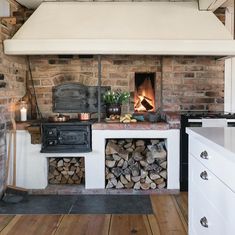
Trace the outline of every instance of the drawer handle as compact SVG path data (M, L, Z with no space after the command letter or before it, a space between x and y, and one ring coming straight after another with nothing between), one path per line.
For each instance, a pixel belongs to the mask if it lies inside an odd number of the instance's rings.
M201 172L200 177L204 180L208 180L208 175L206 171L202 171L204 172Z
M207 151L203 151L202 153L201 151L200 157L203 159L208 159L208 155Z
M208 221L206 217L203 217L200 219L200 223L203 227L208 228Z

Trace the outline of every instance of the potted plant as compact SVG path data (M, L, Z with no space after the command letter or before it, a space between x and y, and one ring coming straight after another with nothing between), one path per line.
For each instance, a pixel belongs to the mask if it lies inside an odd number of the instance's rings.
M114 115L121 115L121 105L128 102L130 95L130 93L128 92L123 92L119 90L115 91L109 91L111 90L107 91L103 94L103 100L106 106L106 116L109 117L113 114Z

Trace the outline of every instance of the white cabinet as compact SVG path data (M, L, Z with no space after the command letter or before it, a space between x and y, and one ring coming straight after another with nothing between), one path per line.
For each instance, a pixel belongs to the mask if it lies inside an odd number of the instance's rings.
M235 176L235 162L229 160L223 152L218 151L217 152L213 146L213 142L207 142L204 138L199 136L195 137L189 133L189 176L189 235L230 235L235 234L235 186L234 182Z

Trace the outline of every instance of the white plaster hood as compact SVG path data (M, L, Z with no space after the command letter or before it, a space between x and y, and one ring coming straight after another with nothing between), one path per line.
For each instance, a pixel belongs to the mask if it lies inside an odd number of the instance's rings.
M155 55L219 55L224 56L235 55L235 42L232 36L212 12L208 11L200 11L196 2L43 2L36 10L28 20L11 39L4 41L4 49L6 54L72 54L142 54L146 55L150 54Z

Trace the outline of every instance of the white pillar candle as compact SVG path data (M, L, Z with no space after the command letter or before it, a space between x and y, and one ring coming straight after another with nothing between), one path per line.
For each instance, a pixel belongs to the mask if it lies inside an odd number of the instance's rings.
M21 121L26 121L27 119L27 109L24 107L23 106L20 110L21 116Z

